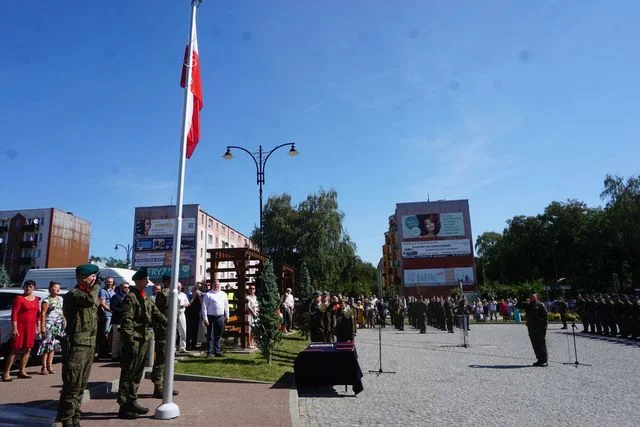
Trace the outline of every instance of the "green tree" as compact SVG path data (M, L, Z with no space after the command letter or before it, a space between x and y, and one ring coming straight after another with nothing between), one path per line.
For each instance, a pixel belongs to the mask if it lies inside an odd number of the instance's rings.
M276 314L276 309L279 307L280 301L277 285L272 263L268 261L265 265L261 275L258 279L257 284L257 299L260 311L257 321L252 330L259 349L270 365L272 362L272 358L275 347L281 339L282 335L279 328L280 324L279 318Z
M614 270L610 273L618 273L624 286L629 286L640 283L640 176L631 176L625 181L623 177L607 175L604 181L604 189L601 194L601 198L607 201L607 214L609 220L612 244L612 262Z
M341 292L352 287L354 274L360 275L362 261L356 256L356 246L343 227L344 214L339 210L337 191L320 189L318 193L310 195L295 208L291 203L291 197L287 194L270 197L265 206L263 214L264 230L262 252L276 264L286 263L295 266L299 272L303 262L307 265L314 289ZM251 239L259 238L259 230L255 228Z
M119 259L114 257L105 257L95 256L91 255L89 259L90 262L96 262L103 263L106 267L119 268L129 268L126 260Z
M0 287L4 286L6 287L10 285L10 278L8 273L2 264L1 266L0 264Z
M309 336L309 305L311 301L313 292L309 272L305 264L303 263L300 270L300 279L298 283L296 294L298 299L295 309L296 323L298 329L301 336L308 338Z

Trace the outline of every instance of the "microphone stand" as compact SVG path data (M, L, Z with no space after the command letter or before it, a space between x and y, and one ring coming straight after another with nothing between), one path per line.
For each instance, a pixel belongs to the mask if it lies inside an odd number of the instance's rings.
M371 370L368 372L372 373L376 373L378 377L382 373L396 374L396 372L394 371L383 371L382 364L382 344L381 335L382 323L379 319L378 323L379 339L379 370Z
M576 368L581 365L584 366L593 366L591 365L582 363L582 365L578 360L577 353L576 336L575 332L577 328L577 327L573 321L571 325L572 329L573 340L574 346L575 362L563 363L566 364L571 364L575 365Z

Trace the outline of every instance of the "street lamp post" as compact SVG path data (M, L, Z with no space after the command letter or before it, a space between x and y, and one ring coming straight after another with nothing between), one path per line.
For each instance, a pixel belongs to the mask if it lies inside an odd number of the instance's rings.
M131 259L130 256L132 248L132 246L128 244L126 246L121 244L116 244L114 248L114 250L118 250L119 247L123 248L126 252L126 258L127 268L130 268L130 263Z
M267 161L271 154L278 149L287 146L291 146L288 153L292 158L299 154L295 147L295 143L286 143L278 145L269 151L264 151L261 144L257 152L252 152L240 146L227 146L226 151L222 158L230 161L233 157L231 149L238 149L243 151L250 155L256 165L257 175L257 183L259 187L259 206L260 210L259 227L260 231L259 242L260 249L262 250L263 242L263 186L265 182L265 175L264 173Z

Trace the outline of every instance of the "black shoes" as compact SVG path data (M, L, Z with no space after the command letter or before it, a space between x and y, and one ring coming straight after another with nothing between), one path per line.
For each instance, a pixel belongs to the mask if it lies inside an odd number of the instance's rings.
M118 418L125 419L137 419L140 415L144 415L148 413L149 409L141 406L136 402L132 402L128 404L121 405L118 414Z
M538 367L547 367L548 365L548 363L546 362L538 361L532 364L534 365L531 366Z
M122 405L119 410L118 414L118 418L122 419L126 419L131 420L136 419L140 416L138 414L129 409L126 405Z

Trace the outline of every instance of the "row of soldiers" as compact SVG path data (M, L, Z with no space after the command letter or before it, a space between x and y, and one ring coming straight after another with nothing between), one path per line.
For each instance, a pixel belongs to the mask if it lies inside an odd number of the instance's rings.
M426 299L420 294L416 297L409 297L407 304L407 314L409 319L409 323L415 328L419 329L421 333L426 333L426 326L428 325L441 330L453 333L454 324L456 316L454 314L456 303L451 297L433 297Z
M595 334L614 337L618 337L634 339L640 339L640 302L637 297L624 295L620 296L616 295L612 297L608 295L596 294L592 295L586 294L577 296L576 303L576 310L583 324L583 333Z
M309 306L309 327L310 337L312 342L338 342L353 341L356 334L356 325L353 307L349 304L348 300L339 295L330 296L329 292L314 292L312 301Z

